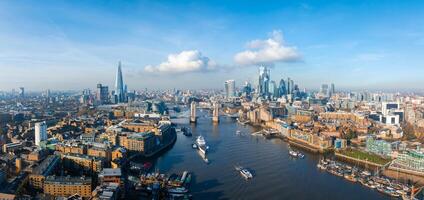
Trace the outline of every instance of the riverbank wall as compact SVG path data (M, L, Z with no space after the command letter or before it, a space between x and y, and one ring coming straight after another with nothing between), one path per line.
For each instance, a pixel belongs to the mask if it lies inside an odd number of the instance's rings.
M359 159L344 155L344 154L339 153L335 152L334 154L338 160L348 163L360 166L364 168L372 170L376 170L379 168L383 167L384 166L376 163L375 163L364 160Z
M424 174L419 172L390 166L387 169L383 171L383 175L396 179L397 179L403 182L409 182L414 183L419 185L424 186Z

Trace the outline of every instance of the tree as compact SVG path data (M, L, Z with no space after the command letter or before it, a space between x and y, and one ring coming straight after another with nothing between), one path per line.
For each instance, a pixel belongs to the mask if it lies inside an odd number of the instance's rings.
M414 126L410 123L404 123L401 125L403 132L403 138L401 139L406 140L411 140L416 139L415 130Z

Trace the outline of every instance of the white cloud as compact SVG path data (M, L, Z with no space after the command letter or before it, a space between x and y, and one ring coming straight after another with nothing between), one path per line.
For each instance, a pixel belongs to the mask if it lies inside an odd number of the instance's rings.
M235 62L241 65L247 65L268 64L272 64L276 62L289 62L296 61L300 60L301 56L297 51L297 47L287 46L285 45L281 31L273 31L271 37L265 40L254 40L248 43L247 46L248 50L241 52L237 53L234 58Z
M145 71L150 72L178 73L189 72L210 71L215 69L216 63L212 61L207 57L202 55L200 51L196 50L191 50L187 51L183 51L177 54L169 54L167 61L163 62L156 66L149 65L144 68Z

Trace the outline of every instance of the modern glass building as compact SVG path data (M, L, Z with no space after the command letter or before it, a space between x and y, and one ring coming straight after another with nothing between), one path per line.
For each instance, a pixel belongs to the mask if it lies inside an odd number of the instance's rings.
M377 140L372 137L368 137L366 141L366 151L380 155L388 157L390 157L390 156L392 152L392 143L382 140Z
M122 75L121 62L119 62L116 77L115 87L115 91L116 99L117 103L120 103L125 102L125 93L123 79Z
M224 84L225 88L225 93L227 98L235 97L235 81L233 80L227 80L227 82L226 80Z
M259 69L259 77L258 92L260 96L266 96L269 94L270 90L269 91L270 74L270 70L265 66L261 66Z
M408 151L404 151L398 155L397 159L394 160L393 163L401 167L405 168L422 172L424 172L424 153L420 151L412 150L406 150Z

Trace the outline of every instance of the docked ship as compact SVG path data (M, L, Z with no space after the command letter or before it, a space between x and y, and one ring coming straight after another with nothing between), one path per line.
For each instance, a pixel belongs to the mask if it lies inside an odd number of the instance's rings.
M289 152L288 151L289 155L295 158L304 158L305 156L305 155L298 151L296 151L292 149L290 147L288 148Z
M239 166L235 166L235 168L245 179L249 179L253 178L253 176L251 172L247 169L243 167Z

